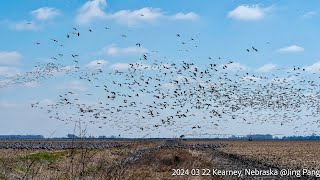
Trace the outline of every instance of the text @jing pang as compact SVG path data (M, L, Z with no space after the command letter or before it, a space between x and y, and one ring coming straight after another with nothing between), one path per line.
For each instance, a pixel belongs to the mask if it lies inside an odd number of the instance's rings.
M303 169L299 170L287 169L266 169L261 170L257 169L253 169L233 170L229 170L209 169L206 168L202 169L172 169L172 176L235 176L239 177L246 176L289 176L297 177L306 176L320 177L320 170L313 170Z

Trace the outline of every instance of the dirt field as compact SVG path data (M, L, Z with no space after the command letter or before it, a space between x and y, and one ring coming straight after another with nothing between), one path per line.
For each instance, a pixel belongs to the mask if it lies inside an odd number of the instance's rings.
M48 150L45 148L37 146L33 149L22 149L6 148L0 149L0 179L298 179L316 179L316 170L320 169L320 142L314 141L210 141L195 141L187 140L183 141L117 141L96 141L100 146L88 144L93 147L70 148L62 149L60 148ZM280 171L284 169L288 175L280 176ZM101 148L101 144L107 144L110 143L114 146L103 145L106 148ZM38 144L40 143L32 140L32 143ZM1 144L8 142L0 141ZM67 142L58 141L63 144Z

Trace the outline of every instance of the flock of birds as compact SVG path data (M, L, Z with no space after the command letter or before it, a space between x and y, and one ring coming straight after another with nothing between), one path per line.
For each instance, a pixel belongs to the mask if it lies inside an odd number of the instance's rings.
M319 126L320 105L319 78L316 73L307 73L303 67L279 68L270 73L258 73L237 67L237 62L224 59L220 57L216 58L208 57L210 64L199 66L186 60L178 62L167 57L162 57L157 50L141 54L140 59L135 62L128 63L126 67L112 70L104 68L100 61L96 61L97 68L84 67L79 59L82 55L70 53L59 53L51 57L51 62L37 64L31 71L1 81L0 88L33 82L41 82L54 77L58 74L72 78L89 86L86 91L76 91L70 90L58 95L55 103L45 104L38 101L31 104L32 107L37 107L47 111L50 118L65 122L67 124L76 122L89 123L101 128L108 127L115 128L121 132L138 132L146 134L154 133L173 132L182 136L202 132L213 133L222 132L231 125L236 126L250 126L254 128L257 124L271 124L275 126L287 126L298 133L314 133ZM194 37L185 37L181 34L176 34L175 38L181 47L180 51L191 51L189 47L198 48L198 40ZM81 38L82 32L74 27L64 38L70 41L74 38ZM259 53L258 49L253 46L249 48L244 48L244 53ZM57 47L65 47L59 39L49 39ZM139 49L144 44L137 42L135 46ZM94 29L88 29L85 33L94 33ZM121 34L119 38L127 38L126 34ZM41 46L43 42L36 42L35 46ZM68 59L68 63L60 59ZM104 29L110 31L109 26Z

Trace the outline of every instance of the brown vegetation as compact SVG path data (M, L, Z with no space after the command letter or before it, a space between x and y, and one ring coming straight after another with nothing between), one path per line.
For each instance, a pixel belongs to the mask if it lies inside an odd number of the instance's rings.
M255 163L250 164L249 168L258 168L262 165L278 168L296 168L319 169L320 159L320 143L311 141L296 141L292 142L282 141L255 141L251 142L245 141L184 141L180 143L167 144L162 141L133 141L131 142L124 142L130 146L122 147L114 147L103 149L88 149L84 148L57 150L30 150L0 149L0 179L108 179L212 179L221 177L205 176L172 176L172 169L201 169L206 168L210 169L217 168L221 169L233 167L236 168L246 168L249 166L242 163L245 161L250 161ZM224 144L226 145L215 148L207 144ZM230 157L237 157L233 159Z

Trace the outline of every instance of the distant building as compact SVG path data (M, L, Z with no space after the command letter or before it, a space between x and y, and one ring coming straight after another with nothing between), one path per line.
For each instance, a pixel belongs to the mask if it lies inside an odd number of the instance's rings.
M247 135L247 138L251 140L272 140L273 138L273 136L269 134L255 134L251 135Z
M67 138L73 139L80 138L74 134L67 134Z

